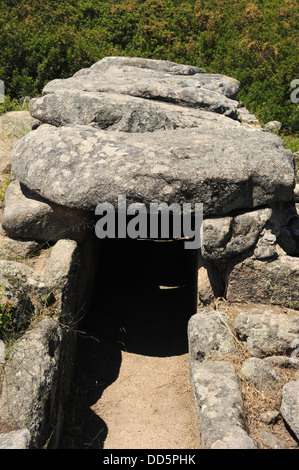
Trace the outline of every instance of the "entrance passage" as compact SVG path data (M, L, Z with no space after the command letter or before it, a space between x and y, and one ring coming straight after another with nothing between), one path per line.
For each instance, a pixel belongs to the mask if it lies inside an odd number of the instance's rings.
M79 334L73 386L61 444L61 448L127 449L190 449L199 448L198 427L193 397L189 379L187 325L190 316L196 312L197 278L197 250L185 250L183 241L117 240L98 240L98 268L92 307L80 327L84 333Z

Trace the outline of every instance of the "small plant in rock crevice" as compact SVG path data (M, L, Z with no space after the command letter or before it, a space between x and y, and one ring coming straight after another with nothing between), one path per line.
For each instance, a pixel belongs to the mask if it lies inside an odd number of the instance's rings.
M4 180L0 187L0 208L3 208L4 204L5 196L6 191L11 181L11 180L10 176L7 176Z

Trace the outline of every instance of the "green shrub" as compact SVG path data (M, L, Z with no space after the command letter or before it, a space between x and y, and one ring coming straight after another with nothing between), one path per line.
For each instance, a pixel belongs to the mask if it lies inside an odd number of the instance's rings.
M81 68L86 67L105 56L114 55L138 56L159 59L164 59L204 67L209 72L226 74L241 80L242 88L239 98L263 122L276 119L282 122L285 134L299 131L299 114L298 105L291 102L290 82L299 77L298 34L299 4L296 0L122 0L115 1L81 0L2 0L0 6L0 77L5 83L7 92L13 99L40 94L44 85L52 79L69 77Z
M16 99L18 98L11 99L9 95L5 95L5 102L0 104L0 115L12 111L28 110L28 102L25 98L25 97L21 99Z
M298 152L299 152L299 134L297 135L287 135L289 136L284 135L280 136L284 139L286 148L291 150L293 153Z

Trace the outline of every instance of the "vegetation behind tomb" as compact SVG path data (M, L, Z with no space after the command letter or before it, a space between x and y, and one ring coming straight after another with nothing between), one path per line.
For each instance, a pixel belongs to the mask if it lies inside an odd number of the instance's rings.
M299 5L296 0L121 0L114 1L83 0L0 0L0 77L5 83L7 96L5 105L0 106L0 113L23 102L25 96L35 96L40 94L44 85L52 79L69 77L80 69L91 65L105 56L114 55L125 55L168 60L203 67L209 72L226 74L241 81L242 89L238 98L263 122L277 120L283 123L283 134L296 134L299 130L299 106L291 101L292 81L299 78L298 29Z

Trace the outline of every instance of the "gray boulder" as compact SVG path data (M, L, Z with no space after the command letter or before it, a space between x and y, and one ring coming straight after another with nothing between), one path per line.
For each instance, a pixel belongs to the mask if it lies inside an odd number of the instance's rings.
M191 380L199 422L199 430L202 444L204 449L254 449L257 447L255 442L249 437L243 400L240 387L239 379L235 367L227 362L223 361L216 361L201 363L197 361L193 361L190 368Z
M206 260L200 255L198 256L197 273L198 304L202 307L209 304L213 302L218 297L220 297L223 291L223 286L222 277L220 273L213 267L212 263Z
M270 303L290 308L299 310L299 259L295 257L283 255L273 259L259 260L254 257L233 260L229 263L226 275L226 299L232 302L251 302L255 299L264 304Z
M239 313L235 320L235 329L241 340L246 341L249 353L253 356L260 358L273 355L282 355L289 354L293 351L292 340L299 338L299 315L291 315L261 310L261 313L243 312Z
M240 89L240 83L235 79L219 74L208 74L199 68L171 62L137 58L115 57L107 57L96 63L88 69L79 70L71 79L51 81L45 88L43 97L31 100L29 105L33 128L38 127L42 122L58 126L69 124L91 124L104 129L120 130L127 132L141 132L182 127L196 127L205 116L205 110L235 116L236 102L226 98L234 98ZM203 111L193 108L205 108ZM205 118L212 119L207 114Z
M277 239L276 235L271 232L271 230L264 229L262 233L255 246L254 253L254 257L258 259L265 259L275 257L277 257L277 250L276 243Z
M128 203L143 201L147 205L154 202L179 203L203 203L204 213L218 215L227 213L235 209L252 208L279 200L287 200L292 198L294 183L294 175L292 153L284 149L283 141L274 135L255 130L248 132L241 127L230 132L226 129L219 128L209 121L204 121L202 127L195 129L178 129L174 131L158 131L154 133L134 134L115 132L107 132L87 126L67 126L60 128L44 125L29 133L15 144L11 158L13 175L24 185L48 200L61 205L82 210L93 210L101 201L117 205L117 195L126 194Z
M72 348L69 342L67 330L60 327L57 321L51 318L44 318L36 324L15 342L5 369L5 373L0 401L1 418L10 423L17 429L27 428L30 434L26 434L26 443L28 438L30 448L43 448L49 440L49 447L56 447L63 420L63 407L65 403L65 390L69 387L72 368L66 357L72 357ZM54 431L51 423L55 423Z
M77 244L74 240L62 240L64 239L58 241L51 249L50 256L44 271L44 278L49 290L61 307L60 308L60 319L62 323L70 325L76 321L76 315L80 312L76 312L76 297L78 278L78 274L77 270L79 261L79 248Z
M200 86L200 80L193 80L184 78L164 77L159 74L156 76L145 74L146 75L134 72L123 75L119 75L119 71L114 78L109 72L105 75L92 74L60 80L54 80L44 87L44 94L54 93L71 89L87 90L94 93L113 93L173 103L180 106L184 106L192 108L205 109L209 111L218 113L236 119L237 101L228 98L221 93Z
M237 110L237 114L239 119L241 122L245 122L252 125L258 126L260 127L259 121L258 120L254 114L250 113L246 107L244 106L239 106Z
M114 93L122 95L126 95L172 103L188 107L201 108L236 118L237 102L229 97L235 97L240 87L240 82L227 76L202 73L201 69L178 64L171 64L161 61L151 62L151 60L143 61L142 66L139 58L127 59L125 64L122 58L107 58L67 79L57 79L48 83L43 90L43 94L56 93L60 91L79 90L95 93ZM40 119L34 113L33 117ZM186 76L185 70L189 70ZM197 69L198 73L194 73Z
M299 440L299 382L298 379L295 383L295 380L284 385L283 390L283 396L281 406L281 414L296 436Z
M57 241L55 245L51 247L48 262L43 271L43 276L46 284L51 295L56 301L55 305L58 312L59 322L76 331L78 322L82 320L90 305L93 298L93 289L96 273L98 266L98 261L95 255L97 249L93 234L91 233L84 242L83 246L79 246L74 240L62 239Z
M225 312L215 311L209 308L203 308L196 314L191 317L188 324L189 357L191 361L202 361L207 360L212 357L216 357L233 354L235 350L235 339L233 334L229 327L229 320L228 316Z
M30 111L36 129L15 145L12 155L12 173L22 184L48 201L70 208L93 211L99 202L117 203L117 195L127 195L128 204L141 201L146 204L164 202L203 203L205 215L222 215L237 209L254 209L279 200L291 200L295 183L292 153L284 148L284 142L276 136L228 117L236 118L237 102L233 99L239 91L240 83L235 79L218 74L208 74L199 68L171 62L129 57L107 57L67 79L54 80L47 84L41 97L30 101Z
M260 437L263 444L267 449L285 449L285 446L283 442L273 434L266 431L262 431L260 434Z
M265 130L272 132L279 132L280 128L281 130L282 124L278 121L271 121L267 123L266 122L265 127L264 125Z
M299 360L294 360L294 358L293 357L285 356L270 356L263 359L264 361L265 362L271 366L275 366L280 368L283 369L298 369L299 367ZM291 342L291 346L292 348L292 344Z
M39 243L33 240L23 240L11 238L9 237L5 237L2 248L1 247L0 254L1 258L5 258L15 260L24 259L29 257L38 255L39 249L40 247Z
M207 259L218 259L232 257L248 250L253 247L256 243L260 234L272 215L272 210L269 208L250 211L238 215L234 217L222 217L205 219L203 223L203 242L201 252L203 257Z
M34 129L44 123L56 126L62 126L70 124L88 125L105 130L114 130L133 133L140 132L153 132L159 130L168 130L180 128L193 128L201 126L205 120L215 121L215 125L239 128L239 123L226 119L223 115L200 109L186 107L169 103L113 93L80 91L71 89L48 94L30 101L30 112L36 121L32 123Z
M146 69L149 73L152 71L165 72L172 75L192 76L198 73L206 73L204 69L193 66L177 63L165 60L158 60L136 57L114 56L108 56L95 63L89 68L82 69L75 73L74 76L80 76L87 75L91 73L104 72L112 68L120 70L128 66L143 70Z
M54 204L33 193L26 187L15 180L11 182L6 192L5 199L5 205L2 223L3 230L12 238L27 239L37 240L41 242L51 242L56 241L62 238L69 238L78 241L79 243L83 241L86 235L86 228L89 218L85 211L75 210L69 209L58 204Z
M30 447L30 434L27 428L18 430L12 431L8 433L2 434L0 434L0 449L5 450L14 450L29 449Z

